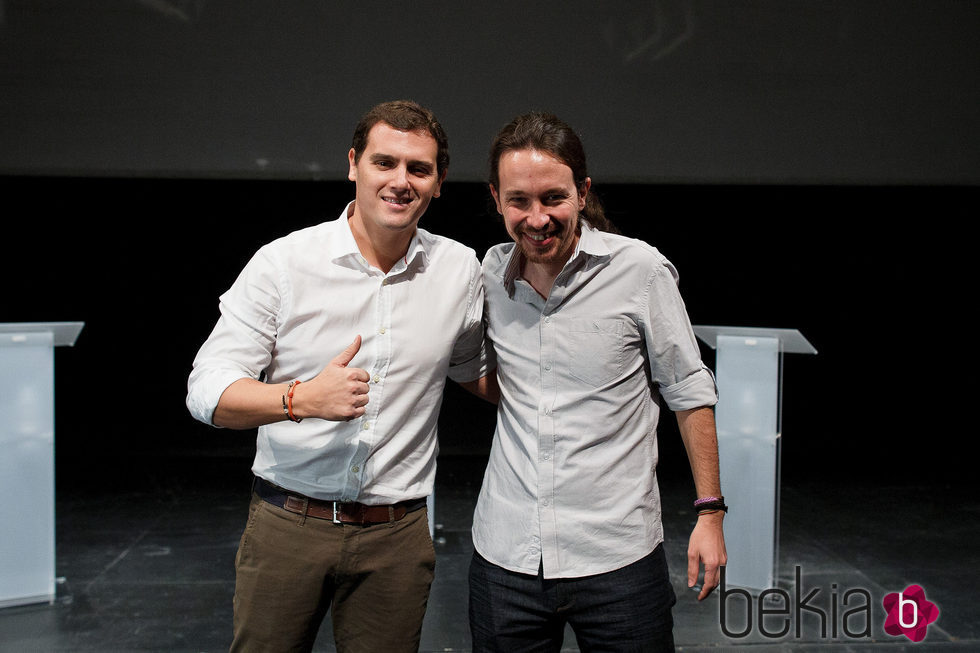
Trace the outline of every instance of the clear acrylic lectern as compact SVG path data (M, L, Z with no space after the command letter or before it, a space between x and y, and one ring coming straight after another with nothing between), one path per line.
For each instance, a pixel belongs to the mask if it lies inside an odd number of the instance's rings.
M56 593L55 561L54 476L54 346L73 345L83 326L82 322L0 324L0 498L0 608L24 604L54 601Z
M722 491L731 510L725 520L725 536L727 553L726 585L760 590L774 587L778 561L782 374L783 353L817 354L816 350L796 329L777 329L694 325L696 336L717 351L715 370L719 393L715 414L718 437Z

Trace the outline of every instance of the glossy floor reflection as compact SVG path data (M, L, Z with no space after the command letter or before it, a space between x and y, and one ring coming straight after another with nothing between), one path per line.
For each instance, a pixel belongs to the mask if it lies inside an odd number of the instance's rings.
M758 598L732 594L722 603L718 592L700 605L684 581L686 540L692 523L689 481L662 477L668 555L678 603L675 609L675 638L678 650L822 650L830 646L847 651L878 649L921 651L980 650L980 620L971 594L977 568L980 501L940 485L895 488L872 484L802 485L783 479L779 588L775 601L761 604L767 611L760 623ZM57 603L0 609L0 651L225 651L230 640L233 561L248 502L248 459L177 459L132 483L119 481L114 488L59 484L57 495L57 573L61 578ZM469 651L466 574L472 548L469 535L473 507L485 463L484 456L443 456L440 462L435 505L437 571L423 633L422 651ZM914 644L905 637L885 634L883 596L919 583L941 612L922 643ZM328 625L323 626L316 651L335 651ZM563 650L576 651L574 637L569 633ZM948 509L950 496L957 496L955 513ZM721 623L720 607L726 607L725 628Z

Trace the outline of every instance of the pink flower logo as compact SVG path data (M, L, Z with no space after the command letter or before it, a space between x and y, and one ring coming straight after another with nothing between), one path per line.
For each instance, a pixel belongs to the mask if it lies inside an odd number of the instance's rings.
M911 585L900 593L891 593L884 597L883 604L887 614L884 629L886 633L893 636L904 635L914 642L921 642L925 637L928 626L938 619L939 613L938 607L933 603L927 600L923 588L918 585Z

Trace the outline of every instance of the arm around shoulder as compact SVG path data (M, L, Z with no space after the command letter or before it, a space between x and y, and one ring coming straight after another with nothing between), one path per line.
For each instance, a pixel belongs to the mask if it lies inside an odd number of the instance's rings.
M459 382L459 385L476 396L495 405L499 403L500 394L495 368L486 375L474 381L463 382Z

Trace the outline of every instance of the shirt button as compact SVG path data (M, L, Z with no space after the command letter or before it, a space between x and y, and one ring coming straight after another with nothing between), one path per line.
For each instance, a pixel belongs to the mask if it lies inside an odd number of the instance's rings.
M354 474L355 473L359 472L359 466L355 465L351 468L351 470Z
M546 371L550 371L551 369L551 365L550 363L546 363L544 366L544 368Z
M375 375L372 380L374 384L375 383L376 384L380 382L380 375Z
M379 330L379 334L385 334L386 330L386 328L382 327Z
M364 422L362 428L364 430L369 430L371 425L370 426L370 422Z
M545 317L544 322L550 324L551 320L550 316L546 316L548 317Z

